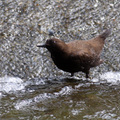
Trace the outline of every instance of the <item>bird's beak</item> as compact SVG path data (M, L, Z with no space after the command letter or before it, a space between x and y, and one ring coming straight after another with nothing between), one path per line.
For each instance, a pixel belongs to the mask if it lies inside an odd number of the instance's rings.
M41 45L38 44L37 47L42 47L46 48L46 45L45 44Z

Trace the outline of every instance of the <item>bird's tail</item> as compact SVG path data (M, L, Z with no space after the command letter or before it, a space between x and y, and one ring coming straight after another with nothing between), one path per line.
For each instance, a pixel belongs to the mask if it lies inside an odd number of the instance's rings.
M104 39L106 39L109 35L111 33L111 29L108 29L100 35L98 36Z

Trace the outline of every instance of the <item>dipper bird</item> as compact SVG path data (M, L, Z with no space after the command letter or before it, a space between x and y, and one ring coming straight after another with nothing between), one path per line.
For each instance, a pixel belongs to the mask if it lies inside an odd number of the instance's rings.
M47 48L47 50L51 53L51 57L57 67L62 70L70 73L72 77L76 71L77 72L81 71L85 73L86 74L86 78L89 78L89 72L90 68L95 67L104 62L102 61L104 60L100 59L100 55L104 46L105 40L108 35L109 35L111 30L109 29L106 30L106 31L96 37L89 40L76 40L69 42L65 43L65 42L59 39L55 38L48 39L45 44L41 45L37 45L37 47L40 47Z

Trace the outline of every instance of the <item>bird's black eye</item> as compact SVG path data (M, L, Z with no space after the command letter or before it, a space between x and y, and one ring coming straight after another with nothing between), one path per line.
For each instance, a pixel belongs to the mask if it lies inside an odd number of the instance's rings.
M46 44L51 45L53 45L57 43L57 41L56 40L48 39L46 43Z

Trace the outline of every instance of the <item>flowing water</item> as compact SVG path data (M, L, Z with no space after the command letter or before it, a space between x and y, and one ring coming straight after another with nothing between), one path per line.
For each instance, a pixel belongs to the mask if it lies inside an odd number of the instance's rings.
M0 120L120 120L120 51L120 4L119 0L90 0L92 1L84 0L16 0L1 0L0 3ZM35 45L45 43L46 39L50 38L54 33L54 36L66 42L69 41L83 39L89 39L101 33L107 28L111 28L111 34L106 40L105 46L101 56L105 60L103 64L95 68L92 68L90 72L91 79L88 81L85 80L85 76L82 72L76 73L74 77L70 77L70 74L58 69L51 60L49 52L44 49L37 48Z

